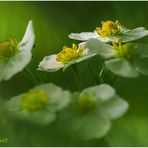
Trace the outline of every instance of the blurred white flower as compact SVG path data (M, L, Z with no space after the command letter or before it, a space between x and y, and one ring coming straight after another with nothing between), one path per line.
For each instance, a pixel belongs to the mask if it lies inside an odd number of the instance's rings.
M10 117L15 117L13 118L29 121L35 123L39 125L47 125L53 122L56 118L56 112L63 110L69 104L70 100L70 93L67 91L62 90L61 88L51 83L47 84L45 84L37 86L29 91L29 92L21 94L18 96L12 97L6 104L5 110L9 112Z

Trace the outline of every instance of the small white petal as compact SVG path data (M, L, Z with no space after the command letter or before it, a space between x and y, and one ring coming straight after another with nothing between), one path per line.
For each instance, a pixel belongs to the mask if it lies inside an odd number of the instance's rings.
M34 44L35 36L33 26L32 21L30 20L27 26L27 27L26 31L22 40L18 45L18 49L21 50L31 50Z
M108 101L104 102L100 105L98 109L100 113L104 113L103 114L111 119L115 119L120 117L125 114L126 111L128 110L129 106L127 102L118 96L116 95Z
M112 46L104 43L102 42L97 39L91 39L86 42L86 46L90 51L95 53L103 57L104 58L109 59L107 58L111 58L115 56L115 52Z
M90 50L87 48L85 48L83 54L86 55L90 53Z
M30 62L32 55L30 51L20 51L20 52L10 59L6 65L4 70L3 77L4 80L8 80L17 73L23 70L26 65Z
M85 48L86 44L86 42L82 42L78 44L79 47L84 48Z
M69 38L82 41L85 41L91 38L97 38L98 36L99 35L95 32L83 32L81 33L71 33L69 36Z
M58 70L63 67L65 66L60 62L59 63L56 59L56 56L58 55L54 54L49 56L44 57L44 59L40 62L38 70L48 71L49 72L53 72Z

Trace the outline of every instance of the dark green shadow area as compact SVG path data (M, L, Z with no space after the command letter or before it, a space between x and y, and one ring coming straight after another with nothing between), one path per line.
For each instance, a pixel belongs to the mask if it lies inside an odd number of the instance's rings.
M0 41L13 37L21 40L26 26L29 20L33 20L36 37L35 47L33 49L33 58L31 62L27 67L40 78L42 78L42 81L32 82L32 78L30 77L23 71L14 76L10 81L0 82L0 100L7 100L11 97L27 91L37 84L42 83L52 82L62 87L62 88L74 91L78 90L77 86L72 73L71 68L67 69L63 74L62 70L52 73L40 72L36 70L39 62L41 61L44 56L56 53L61 50L64 45L71 46L72 42L77 43L79 42L68 38L68 34L72 32L89 32L94 30L96 26L99 26L101 21L106 20L118 20L123 24L129 28L133 28L142 26L148 28L148 2L98 2L0 2ZM128 112L125 116L118 120L113 121L113 126L110 132L104 139L88 141L72 141L68 135L63 135L58 128L57 130L52 124L50 127L39 127L18 121L6 122L3 118L3 114L1 114L0 125L0 138L3 137L9 138L7 143L0 143L0 146L148 146L148 81L148 77L142 77L135 79L130 79L120 78L114 86L117 90L117 93L123 98L129 102L130 108ZM97 69L100 68L98 57L96 57L76 65L79 71L79 77L81 81L81 89L91 86L96 84L92 74L91 73L88 65L90 65L95 73L98 73ZM141 43L148 43L148 37L146 37L137 41Z

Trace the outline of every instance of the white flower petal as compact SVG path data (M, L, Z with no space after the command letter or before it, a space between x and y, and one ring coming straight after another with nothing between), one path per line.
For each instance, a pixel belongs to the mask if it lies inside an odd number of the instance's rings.
M18 45L18 49L21 50L31 50L34 44L35 36L33 26L32 21L30 20L27 26L27 27L26 31L22 40Z
M80 95L83 96L90 94L91 97L92 95L94 100L98 100L100 104L100 102L102 102L112 99L112 98L115 94L115 90L110 86L106 84L100 84L102 85L98 85L84 89L81 93Z
M30 62L32 55L30 51L21 51L18 53L13 57L8 60L7 59L4 63L4 60L0 60L0 67L4 67L1 69L0 76L0 81L3 80L8 80L17 73L23 70L26 65Z
M62 89L54 84L50 83L49 84L45 84L41 85L35 87L34 90L44 90L49 97L50 99L50 104L48 110L54 112L60 111L61 110L67 106L70 102L71 100L70 98L71 96L69 92ZM52 107L51 105L52 103Z
M38 70L48 71L49 72L53 72L58 70L62 68L63 67L65 66L62 64L63 63L57 61L56 58L57 55L55 54L52 55L44 57L44 59L40 62Z
M104 43L100 41L97 39L91 39L86 42L86 47L91 51L101 56L103 56L101 57L108 59L106 58L111 58L115 56L115 52L112 46Z
M85 49L86 45L86 42L82 42L78 44L78 46Z
M82 41L85 41L91 38L97 38L98 36L99 35L95 32L83 32L81 33L71 33L69 36L69 38Z
M108 37L102 37L98 35L97 39L100 41L105 43L112 42L112 39Z
M88 116L81 117L80 119L73 123L76 125L74 125L77 130L77 135L82 139L86 140L97 139L103 137L107 134L111 127L110 121L106 118L105 118L101 115L97 114L93 113L95 114L91 114Z
M127 30L120 35L116 36L111 38L112 41L118 42L118 39L122 39L122 42L128 42L132 41L137 40L144 37L148 35L148 30L147 30L143 27L139 27L131 30Z
M115 59L112 59L105 61L105 64L106 68L107 68L112 72L115 74L123 77L134 78L139 76L139 74L133 65L128 61L124 59L120 59L119 58Z
M129 106L127 102L118 96L116 94L113 98L108 101L107 101L100 105L98 109L99 109L99 112L111 119L115 119L120 117L128 110Z

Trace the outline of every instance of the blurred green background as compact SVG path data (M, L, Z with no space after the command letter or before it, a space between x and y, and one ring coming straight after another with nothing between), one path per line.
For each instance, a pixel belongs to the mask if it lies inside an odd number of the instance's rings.
M70 68L65 72L60 71L53 73L49 73L36 71L38 63L41 61L44 56L56 53L61 50L64 45L71 46L72 42L77 43L79 42L68 39L68 35L72 32L90 32L94 30L96 26L100 26L100 22L103 20L115 20L117 19L123 24L129 28L133 28L142 26L148 28L148 2L104 2L98 2L0 2L0 41L15 37L19 40L21 40L27 24L30 19L33 21L36 37L35 47L33 49L33 58L31 62L28 66L34 74L38 75L39 80L35 81L23 71L14 76L10 81L0 82L0 103L2 108L2 101L8 99L13 96L26 91L36 85L41 83L52 82L60 86L65 89L69 89L72 91L76 91L77 87ZM105 138L99 140L85 141L71 141L68 136L63 135L58 129L54 128L54 125L47 127L40 127L21 122L13 121L6 121L3 117L3 113L0 114L0 138L4 137L8 138L8 143L0 143L0 146L148 146L148 81L148 77L141 76L140 78L134 79L129 79L119 78L119 79L114 86L116 88L119 95L129 102L130 108L128 112L125 116L118 120L113 121L113 125L111 130ZM81 90L89 86L95 85L95 82L88 65L92 66L92 71L96 72L99 66L98 57L88 60L77 65L79 72L79 78L81 81ZM148 37L143 39L137 41L143 43L148 43Z

